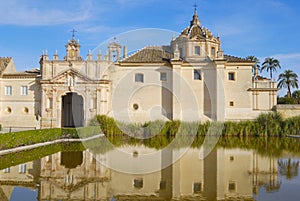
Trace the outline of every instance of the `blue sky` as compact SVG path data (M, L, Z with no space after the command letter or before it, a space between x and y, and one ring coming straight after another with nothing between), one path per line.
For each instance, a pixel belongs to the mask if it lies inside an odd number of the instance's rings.
M158 28L180 32L189 25L193 12L195 0L84 0L66 0L62 1L56 0L49 1L43 0L0 0L0 57L9 56L13 57L18 70L30 69L39 66L38 61L42 51L46 48L51 56L57 49L61 59L65 54L65 43L72 37L70 32L73 28L77 30L76 37L80 39L82 56L86 55L89 49L93 49L106 40L127 31L145 28ZM300 0L261 0L257 1L249 0L197 0L199 17L203 26L209 29L216 35L220 35L222 42L222 47L226 54L242 57L254 55L262 59L271 56L280 60L283 69L292 69L300 75L300 41L299 37L300 25Z

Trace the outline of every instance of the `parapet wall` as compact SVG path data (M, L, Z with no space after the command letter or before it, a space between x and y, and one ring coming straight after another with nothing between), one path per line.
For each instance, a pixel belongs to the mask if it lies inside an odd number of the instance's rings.
M300 116L300 106L299 104L295 105L297 104L289 105L285 105L286 104L282 105L276 105L275 108L276 112L280 113L281 114L283 118L288 118L296 116Z

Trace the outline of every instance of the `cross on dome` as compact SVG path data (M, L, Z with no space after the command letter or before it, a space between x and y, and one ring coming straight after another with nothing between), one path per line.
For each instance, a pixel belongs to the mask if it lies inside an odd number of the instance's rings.
M72 32L72 39L76 38L75 37L75 32L78 32L74 29L69 32Z

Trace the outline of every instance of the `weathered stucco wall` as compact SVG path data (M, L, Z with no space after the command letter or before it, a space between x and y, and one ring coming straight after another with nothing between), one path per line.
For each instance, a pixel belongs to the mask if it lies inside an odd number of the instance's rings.
M276 107L275 107L277 112L281 114L282 114L283 118L288 118L296 116L300 116L300 105L276 105Z

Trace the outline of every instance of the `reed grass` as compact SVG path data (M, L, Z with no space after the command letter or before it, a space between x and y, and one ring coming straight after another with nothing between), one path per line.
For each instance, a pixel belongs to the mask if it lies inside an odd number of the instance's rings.
M113 118L102 115L97 116L98 122L102 130L106 136L127 135L134 137L138 136L146 138L159 135L167 137L175 136L178 134L188 135L205 136L208 134L213 134L212 127L217 122L183 122L176 120L164 122L160 121L147 122L143 124L132 124L121 122L116 122ZM275 112L260 114L255 120L239 121L228 121L223 123L223 127L216 127L222 129L222 136L235 136L240 137L244 136L267 137L280 137L288 135L300 135L300 116L289 118L284 120L280 114ZM216 136L218 131L216 129ZM220 121L218 124L222 124Z

